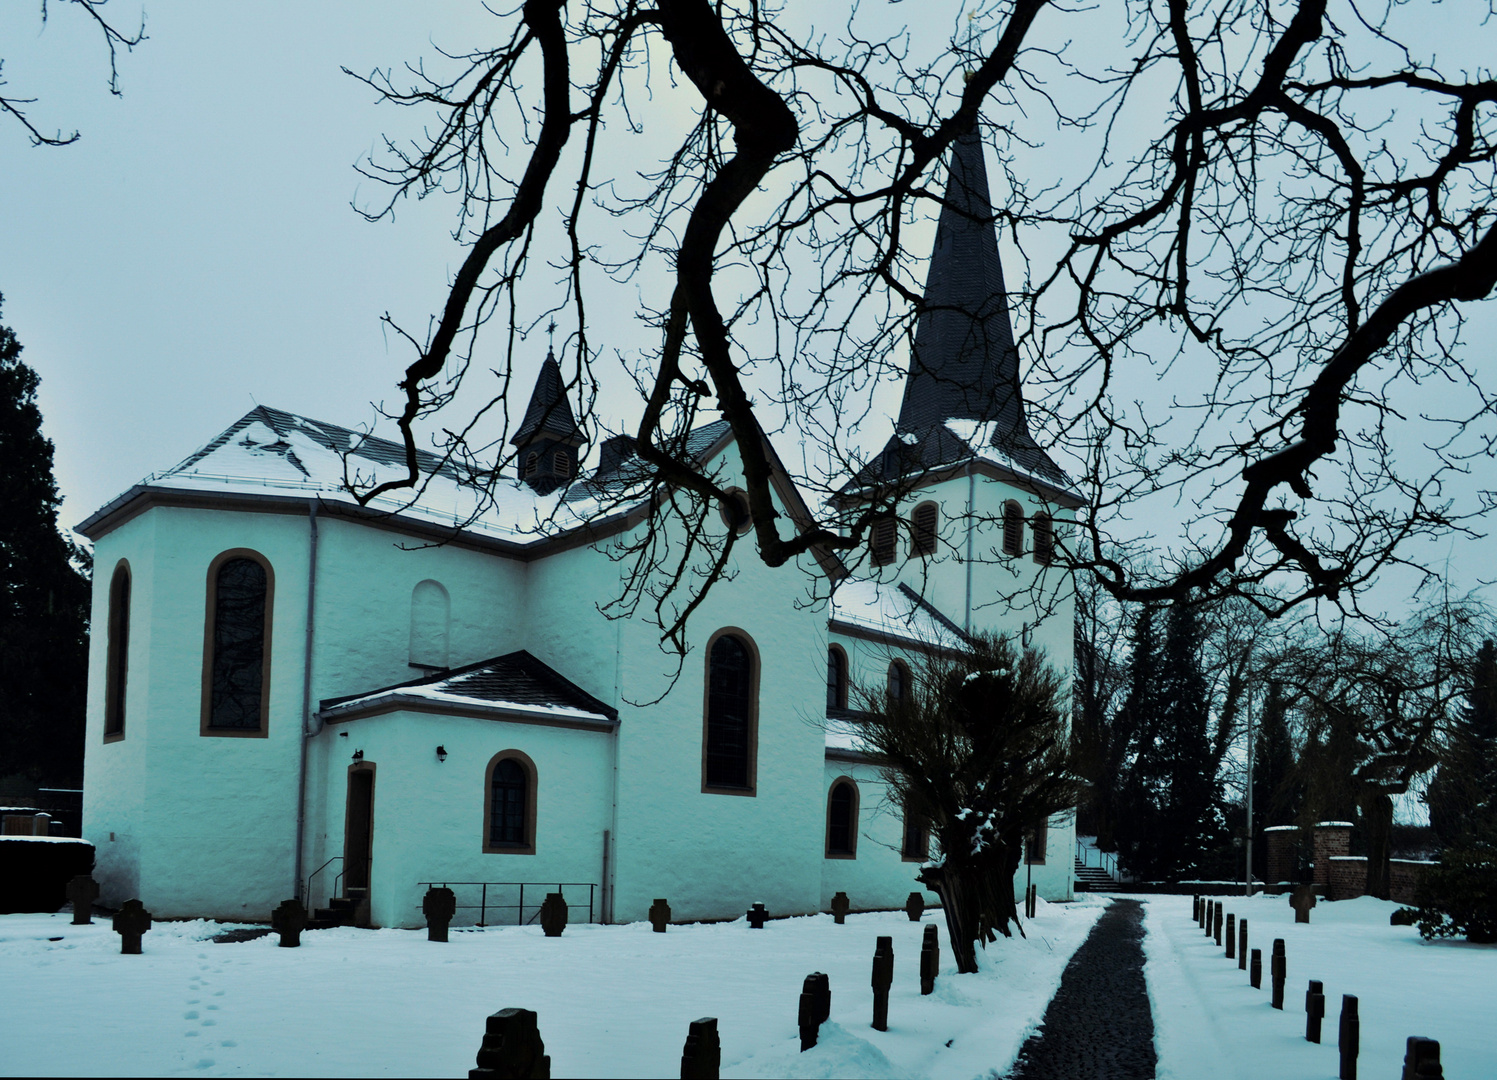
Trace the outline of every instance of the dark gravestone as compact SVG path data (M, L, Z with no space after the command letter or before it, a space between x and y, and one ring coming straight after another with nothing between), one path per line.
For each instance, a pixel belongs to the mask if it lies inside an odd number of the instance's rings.
M1297 885L1291 895L1290 903L1295 911L1295 923L1310 923L1310 910L1314 908L1317 902L1313 885Z
M143 934L151 929L152 923L151 916L138 899L128 899L113 918L112 927L115 932L121 935L122 944L121 949L122 954L142 954L141 939Z
M720 1041L716 1018L708 1017L691 1022L683 1051L681 1066L681 1080L718 1080L719 1076L721 1054Z
M1260 949L1254 949L1251 951L1250 974L1250 984L1253 988L1257 989L1261 988L1262 980L1262 958Z
M1206 906L1205 918L1203 924L1203 932L1206 937L1210 938L1213 934L1213 929L1216 917L1217 905L1215 901L1209 901Z
M78 875L71 879L66 890L66 894L73 907L72 925L86 925L91 924L92 907L99 894L99 886L90 875Z
M300 947L300 933L306 928L308 917L306 909L298 899L292 898L284 901L272 911L271 922L272 929L280 935L280 947Z
M904 909L911 922L918 922L922 918L925 906L922 894L918 892L911 892L907 899Z
M1306 1040L1315 1043L1320 1043L1322 1035L1322 1023L1325 1013L1325 999L1322 981L1310 980L1306 996Z
M538 1030L536 1012L509 1007L489 1016L481 1048L477 1055L477 1068L468 1071L470 1080L549 1080L551 1063Z
M746 915L751 928L762 931L768 918L767 910L764 904L760 902L752 904Z
M815 972L808 976L808 984L813 990L816 1003L816 1015L818 1024L827 1022L830 1014L831 995L828 975L819 972Z
M1236 955L1235 949L1236 941L1236 914L1228 914L1226 918L1225 937L1225 955L1227 959L1234 959Z
M836 924L840 925L844 924L846 916L850 909L850 903L845 892L838 891L833 897L830 906Z
M1360 1023L1357 997L1352 995L1343 995L1343 1003L1339 1021L1338 1043L1339 1055L1339 1067L1338 1080L1357 1080L1357 1063L1360 1045Z
M1424 1037L1414 1036L1407 1039L1402 1080L1443 1080L1443 1070L1440 1060L1440 1047L1438 1041Z
M568 907L561 892L548 893L541 906L540 917L544 935L550 937L560 937L568 923Z
M448 887L432 887L424 895L422 909L428 924L428 941L447 943L449 927L456 910L455 893Z
M1212 930L1215 942L1218 947L1222 946L1224 914L1222 903L1215 903L1214 908L1213 923Z
M1271 958L1271 1004L1273 1008L1282 1010L1284 1006L1284 997L1285 983L1287 976L1287 959L1285 951L1285 944L1283 939L1274 939Z
M894 956L892 946L892 937L888 936L878 936L872 967L872 985L874 1001L872 1028L882 1031L887 1030L888 1005L889 991L892 984Z
M938 976L940 959L937 927L933 924L925 925L920 958L920 973L921 995L933 994L936 977Z
M1192 896L1192 918L1199 926L1200 916L1200 907L1201 897L1197 894Z
M655 933L665 933L671 918L671 910L666 898L656 898L650 908L647 915Z
M1237 949L1239 970L1245 970L1248 962L1248 921L1245 917L1238 921L1238 945Z
M798 1005L798 1024L800 1039L800 1048L803 1053L817 1045L820 1022L820 1005L816 977L813 973L805 978Z
M1032 919L1036 916L1037 910L1037 902L1038 898L1036 885L1030 885L1027 890L1026 903L1026 917Z

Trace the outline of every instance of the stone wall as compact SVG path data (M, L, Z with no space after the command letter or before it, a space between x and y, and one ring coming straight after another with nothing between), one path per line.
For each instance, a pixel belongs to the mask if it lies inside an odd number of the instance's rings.
M1329 882L1327 898L1333 900L1351 899L1365 895L1367 859L1361 856L1335 856L1329 859ZM1418 884L1426 868L1435 864L1431 861L1394 859L1390 863L1390 899L1399 904L1413 905Z
M1296 826L1274 826L1264 829L1267 851L1266 883L1271 891L1278 891L1277 886L1295 880L1299 831Z

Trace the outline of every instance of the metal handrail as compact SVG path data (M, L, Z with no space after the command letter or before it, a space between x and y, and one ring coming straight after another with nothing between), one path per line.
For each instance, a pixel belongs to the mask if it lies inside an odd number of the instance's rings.
M303 901L304 906L310 908L312 893L312 882L314 878L335 861L343 860L343 855L336 855L331 857L315 870L307 878ZM342 876L340 872L334 883L334 895L336 895L337 881Z
M1115 880L1120 880L1117 857L1116 853L1106 852L1084 845L1078 840L1076 844L1076 859L1084 866L1093 866L1086 853L1093 852L1097 855L1097 868L1106 872Z
M501 911L511 909L516 911L515 925L533 923L539 914L540 904L531 905L536 908L528 921L524 915L525 906L524 891L527 885L533 889L538 887L545 891L563 892L568 888L580 889L584 887L588 888L588 923L593 922L598 884L590 882L557 883L517 882L470 882L448 881L421 881L417 886L450 888L454 886L465 887L480 887L479 904L457 904L455 910L479 910L478 927L486 926L487 910ZM488 890L490 886L497 888L519 888L518 902L514 904L493 903L488 900ZM583 906L579 903L567 905L569 909Z

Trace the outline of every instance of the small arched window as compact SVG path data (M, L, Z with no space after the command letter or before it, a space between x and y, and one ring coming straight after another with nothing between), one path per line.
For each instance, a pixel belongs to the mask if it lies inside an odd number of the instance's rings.
M417 584L412 592L410 624L409 663L413 667L442 670L449 666L450 597L446 589L438 582L428 579Z
M846 655L840 647L833 645L828 649L827 683L827 710L829 714L837 710L845 710L847 706L848 663Z
M483 851L487 853L535 854L536 793L537 779L535 765L528 756L517 750L505 750L491 759L487 768Z
M833 783L828 798L826 849L826 858L855 858L856 850L858 807L859 800L856 784L851 778L843 777Z
M1003 505L1002 526L1003 531L1002 546L1005 555L1015 557L1023 553L1023 511L1017 502L1010 500Z
M267 735L273 584L273 576L268 562L257 552L239 549L220 554L209 569L203 695L202 734L261 736Z
M1049 565L1054 559L1054 538L1052 520L1047 514L1036 514L1032 520L1033 548L1034 562L1043 565Z
M907 702L910 688L908 668L900 661L896 660L890 663L887 674L887 693L890 700L897 705Z
M106 740L116 740L123 737L126 711L130 615L131 577L128 563L122 559L117 565L110 583L107 632L106 690L105 700L104 733Z
M719 632L708 646L704 727L703 790L753 795L755 776L757 673L753 649L746 636L736 632Z
M873 564L877 566L889 565L895 560L897 537L897 521L892 515L878 519L873 525L870 534L870 550Z
M939 522L939 511L936 502L924 502L916 507L911 518L912 531L910 552L912 557L926 557L936 553Z

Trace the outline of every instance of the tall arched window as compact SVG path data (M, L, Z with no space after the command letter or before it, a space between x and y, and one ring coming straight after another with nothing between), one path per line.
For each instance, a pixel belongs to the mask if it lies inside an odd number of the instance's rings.
M833 645L828 648L827 687L827 698L826 705L828 713L847 709L847 690L848 668L846 655L840 647Z
M1005 555L1016 557L1023 553L1023 511L1017 502L1011 500L1004 503L1002 522L1003 531L1002 546Z
M894 516L882 517L874 523L870 533L870 550L873 563L877 566L884 566L893 562L896 554L897 532L897 524Z
M106 687L104 713L104 735L106 740L112 741L124 737L129 642L131 579L128 563L122 559L117 565L110 582L107 632Z
M916 507L912 515L911 557L924 557L934 554L936 550L939 521L939 511L936 502L924 502Z
M856 850L858 806L859 800L856 784L851 778L841 777L832 784L828 799L826 843L826 858L855 858Z
M1053 561L1054 553L1054 539L1052 521L1048 514L1036 514L1032 520L1033 548L1033 556L1036 563L1047 565Z
M703 760L703 790L753 795L755 782L755 751L758 672L753 647L747 636L738 631L720 631L708 645Z
M891 701L897 704L903 704L907 699L910 691L908 669L901 661L897 660L890 663L887 674L887 693Z
M446 669L449 664L450 596L440 583L429 579L416 584L412 594L410 628L409 665L422 668Z
M485 853L535 854L535 840L537 776L534 762L519 750L505 750L490 759L486 772L484 833L483 849Z
M268 730L268 712L273 576L269 563L257 552L238 548L219 555L209 568L201 732L214 735L265 736Z

